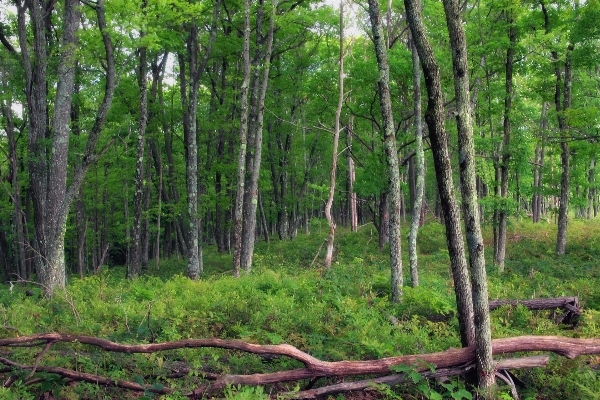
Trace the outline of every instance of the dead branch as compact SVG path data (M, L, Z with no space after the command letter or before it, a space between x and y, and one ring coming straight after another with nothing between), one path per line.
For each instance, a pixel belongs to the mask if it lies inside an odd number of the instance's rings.
M555 318L557 323L574 324L581 315L579 302L577 297L558 297L556 298L549 298L525 300L493 300L489 301L489 309L492 310L499 308L505 305L509 305L516 306L520 304L531 310L549 310L564 309L564 314Z
M408 382L412 379L405 374L396 374L388 376L377 378L351 382L347 382L309 390L305 390L297 392L290 392L283 394L286 398L309 399L315 399L322 396L361 390L368 390L374 386L383 384L391 387ZM496 366L496 370L517 369L539 367L546 367L551 357L547 356L537 356L499 360ZM471 363L467 365L433 371L426 371L421 373L422 377L428 379L454 376L463 374L474 368L474 364Z
M193 397L224 388L228 385L262 385L300 380L308 378L376 374L388 374L391 367L398 365L412 365L419 372L427 372L432 365L437 369L436 373L450 374L459 373L474 362L474 347L458 349L454 348L435 353L389 357L377 360L328 362L317 359L291 345L284 344L274 345L258 345L236 340L210 339L194 339L160 343L144 344L121 344L95 337L54 333L45 333L21 337L0 339L0 346L11 346L36 345L60 342L77 343L95 346L107 351L130 354L135 353L148 353L187 348L204 348L208 347L242 351L259 355L276 355L285 356L303 362L305 368L261 374L211 376L215 381L209 384L200 386L186 395ZM586 354L600 354L600 339L582 339L553 336L523 336L494 340L492 344L495 356L518 352L539 351L553 352L571 359ZM153 391L157 393L169 393L173 389L146 387L135 382L114 379L55 367L37 366L37 370L54 373L75 380L91 382L137 391ZM537 367L546 362L539 358L525 360L500 361L498 369ZM5 358L0 358L0 362L6 365L28 370L35 367L18 364ZM440 368L448 371L439 372ZM396 377L389 380L404 378Z
M77 381L83 381L106 386L117 387L133 391L147 391L159 394L168 394L173 392L174 390L166 387L158 388L151 386L145 387L136 382L104 377L97 375L75 371L59 367L43 366L37 366L37 371L40 371L52 373ZM33 369L34 367L17 363L0 356L0 363L25 370Z

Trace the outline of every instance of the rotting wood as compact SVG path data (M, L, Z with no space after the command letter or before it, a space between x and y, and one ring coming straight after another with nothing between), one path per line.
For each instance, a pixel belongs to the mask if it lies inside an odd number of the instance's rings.
M308 399L315 399L320 396L331 395L353 391L372 390L379 385L395 386L401 384L406 383L411 381L411 377L406 374L396 374L383 377L351 382L346 382L314 389L285 393L285 398ZM495 366L497 371L509 369L519 369L526 368L543 367L547 366L550 358L548 355L499 360ZM438 378L454 376L463 374L474 368L473 364L422 372L421 376L426 379Z
M505 305L509 305L516 306L520 304L531 310L548 310L563 309L564 313L561 315L553 317L557 323L571 324L575 324L580 316L581 315L579 302L577 297L558 297L556 298L545 298L526 300L497 300L489 301L489 307L490 311L501 307Z
M198 397L210 392L222 389L229 385L263 385L275 383L295 381L308 378L373 374L389 374L391 366L402 365L414 366L417 372L429 372L432 365L437 369L451 369L471 365L474 360L474 347L452 348L442 352L390 357L377 360L328 362L317 359L291 345L284 344L274 345L258 345L236 340L210 339L195 339L149 344L121 344L95 337L54 333L45 333L27 336L0 339L0 347L20 347L30 345L44 346L50 343L64 342L96 346L107 351L126 353L151 353L169 350L188 348L203 348L210 347L237 350L259 355L282 355L298 360L304 364L305 368L262 374L240 375L221 375L208 385L202 385L186 394L190 397ZM538 351L553 352L571 359L581 355L600 354L600 339L582 339L553 336L523 336L493 340L493 355L501 355L519 352ZM37 371L51 372L76 380L100 382L134 391L149 390L154 387L145 387L130 381L119 381L119 385L113 385L110 378L54 367L39 365ZM0 363L22 369L32 369L32 366L18 364L6 358L0 358ZM162 386L159 393L166 393L171 389ZM538 366L539 360L531 366Z

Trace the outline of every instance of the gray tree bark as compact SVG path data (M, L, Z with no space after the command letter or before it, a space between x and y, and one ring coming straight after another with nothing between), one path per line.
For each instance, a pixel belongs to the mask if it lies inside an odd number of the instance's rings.
M148 118L147 65L147 48L143 46L138 48L139 59L138 74L138 85L140 92L140 101L136 152L137 156L136 159L134 199L134 214L132 234L132 241L131 256L128 268L127 275L129 279L133 279L139 275L141 271L142 249L142 215L144 187L144 154L146 139L146 130ZM147 0L143 0L141 5L143 14L147 5ZM140 41L146 36L146 32L141 29L140 36Z
M415 152L414 159L411 165L414 171L415 181L414 198L411 207L411 222L408 240L408 246L410 265L411 286L416 288L419 284L417 244L417 238L420 222L424 191L424 181L425 177L423 141L422 134L422 112L421 79L422 73L418 54L414 40L411 40L411 48L413 72L414 121L415 139Z
M234 276L239 277L241 270L242 237L243 225L243 208L245 188L246 160L248 125L249 108L248 101L248 97L250 81L250 29L250 0L245 0L244 7L243 61L244 75L243 82L240 89L240 143L238 153L237 190L234 212L234 254L233 258L234 270Z
M534 193L532 201L532 222L537 224L540 220L542 209L542 202L543 196L542 192L543 186L543 173L545 158L545 144L546 140L545 137L547 129L547 102L542 102L542 110L540 122L540 127L541 145L536 146L535 152L534 171L534 180L533 184L534 188Z
M440 70L434 55L433 50L426 36L420 9L415 0L404 0L408 21L419 55L425 78L428 94L428 105L425 117L428 126L434 160L439 196L446 227L446 235L452 272L454 280L461 341L463 346L475 345L475 334L472 297L464 246L460 224L460 215L453 187L452 169L447 144L448 139L444 124L444 110L441 86Z
M384 134L384 149L387 161L389 180L390 214L389 232L390 244L391 277L392 297L392 302L401 302L403 293L403 281L401 251L401 236L400 232L401 212L401 201L400 176L393 116L391 106L391 101L389 85L389 67L387 55L387 51L378 0L369 0L369 13L379 73L378 84Z
M37 254L36 265L40 282L49 296L56 290L65 286L64 240L66 229L66 216L70 204L67 200L67 163L69 142L71 107L75 75L75 52L80 13L75 0L65 0L60 51L60 59L57 70L57 83L51 124L48 123L47 89L47 49L50 45L45 30L46 17L53 13L53 6L46 8L44 2L33 1L26 4L16 3L18 14L19 38L23 66L25 71L27 104L30 118L29 157L30 179L34 209L35 237ZM29 19L33 27L33 43L34 61L32 66L27 38L26 15L26 8L29 8ZM47 129L50 129L51 148L47 149L43 142Z
M495 262L499 270L503 273L506 248L506 241L508 210L506 206L506 202L508 198L508 179L510 151L511 118L512 108L513 86L513 73L514 53L516 41L516 31L515 22L511 15L508 20L509 28L509 46L507 50L505 65L506 70L505 79L505 96L504 113L502 150L498 157L501 157L500 172L500 196L503 200L498 213L498 230L497 245L495 253Z
M469 91L469 77L466 38L458 0L443 0L448 28L452 53L457 110L456 119L458 131L460 179L464 219L469 256L474 316L476 359L479 388L486 391L495 383L494 361L492 355L492 347L487 282L484 253L484 244L479 221L479 208L476 187L475 156L470 96Z
M558 229L556 247L556 253L559 255L564 255L566 251L568 219L568 211L570 184L570 156L569 147L566 137L568 130L567 121L565 113L571 106L572 69L571 60L571 54L574 48L574 44L568 43L566 51L564 65L564 84L563 81L563 71L559 62L558 52L554 49L551 54L554 65L556 79L554 101L557 114L559 132L561 137L561 166L562 172L561 176L559 209L558 220ZM551 29L549 16L544 1L540 1L542 11L544 18L545 31L548 35Z
M195 20L191 23L187 45L187 51L190 81L188 95L186 95L185 70L184 71L185 61L180 55L180 84L182 88L182 100L184 107L184 141L186 149L186 177L188 224L188 241L187 245L188 255L188 261L187 274L190 279L197 279L202 272L201 245L199 234L199 228L200 218L198 210L198 135L197 118L198 94L200 83L200 78L206 67L216 35L218 16L220 12L221 1L217 0L214 9L211 27L209 33L209 38L202 59L200 59L199 28Z
M329 226L329 231L325 256L324 265L326 269L330 269L333 257L333 251L336 225L331 212L334 198L336 183L336 178L338 155L338 148L340 132L340 120L344 97L344 25L343 0L340 0L340 16L339 25L340 29L339 40L339 56L338 60L339 64L338 77L338 104L336 109L335 122L335 128L333 134L332 164L330 172L330 185L328 199L325 208L325 216Z
M256 53L255 77L253 88L249 128L250 132L249 139L249 153L246 157L246 191L244 195L243 214L243 224L241 242L241 266L247 274L251 269L256 233L256 222L258 199L258 184L262 155L262 136L264 117L264 106L268 84L273 44L276 11L277 5L273 2L270 6L270 14L264 54L261 55L260 47L257 46ZM257 27L262 30L262 22L257 22ZM261 35L257 36L257 45L259 44ZM262 69L262 77L258 78L260 69ZM263 63L262 67L257 66L259 61Z

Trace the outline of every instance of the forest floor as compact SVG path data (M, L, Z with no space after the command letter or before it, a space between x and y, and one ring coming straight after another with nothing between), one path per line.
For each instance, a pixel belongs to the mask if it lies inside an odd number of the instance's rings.
M92 336L130 344L205 338L237 339L256 344L290 344L314 357L328 361L377 359L390 356L429 353L460 347L454 297L443 225L431 220L419 232L420 287L405 287L403 303L390 303L389 255L377 249L377 233L373 225L362 226L356 234L339 228L336 237L336 256L332 270L321 269L322 256L310 267L327 233L325 221L312 222L310 232L290 241L257 242L252 274L236 279L231 276L231 255L217 253L214 246L204 246L204 275L198 282L185 279L185 260L178 258L163 260L135 281L126 280L124 267L107 267L98 274L81 279L71 276L67 290L48 300L40 296L41 290L31 284L0 287L0 339L49 332ZM556 226L545 222L536 225L517 220L510 222L505 273L498 272L493 265L491 228L484 229L490 299L522 299L577 296L582 307L582 316L575 326L555 324L550 311L531 311L521 306L506 306L491 312L493 339L525 335L552 335L579 338L600 338L600 220L570 222L566 256L554 255ZM303 367L300 362L283 357L271 359L237 351L211 348L181 349L149 354L120 354L103 351L78 343L60 343L44 354L39 365L54 366L137 382L148 388L171 387L176 392L159 398L183 400L185 392L202 384L207 374L245 374L266 373ZM518 388L522 399L595 399L600 391L599 356L586 356L570 360L553 354L548 367L514 371L522 386ZM93 383L75 383L50 373L38 372L31 378L28 371L6 368L0 370L2 383L15 376L11 388L0 388L0 399L32 399L36 398L85 399L152 398L154 393L135 394ZM427 381L395 388L326 397L333 399L392 399L459 398L463 384L457 379L445 384ZM228 387L213 398L256 399L297 388L295 383L261 388ZM0 348L0 356L31 366L41 348ZM510 398L508 387L500 387L496 398ZM188 371L180 377L167 377L175 371ZM406 277L408 281L407 254L403 254ZM297 389L308 383L300 381Z

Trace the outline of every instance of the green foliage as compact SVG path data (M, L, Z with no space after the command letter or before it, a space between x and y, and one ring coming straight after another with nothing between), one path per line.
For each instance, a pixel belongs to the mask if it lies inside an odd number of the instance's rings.
M66 292L48 299L28 295L22 285L0 291L1 335L24 335L39 332L55 331L93 335L127 343L161 342L190 338L216 337L265 344L289 343L323 360L371 359L403 354L427 353L460 346L452 286L449 273L443 225L433 221L423 227L420 236L421 287L405 289L403 303L390 304L388 255L379 252L368 225L355 234L338 228L338 257L331 270L308 268L326 234L300 235L294 242L257 243L254 273L235 279L221 273L232 257L217 254L213 246L205 248L207 274L202 280L192 281L174 271L186 269L184 261L175 259L164 260L159 269L133 280L124 280L123 268L110 268L94 276L71 280ZM509 227L505 274L496 274L489 263L490 298L521 299L567 295L578 296L586 308L576 328L568 330L553 323L549 312L529 310L523 307L504 307L492 312L492 330L495 338L529 334L583 337L600 337L600 298L595 290L600 274L594 266L595 255L600 249L600 222L573 221L569 239L572 251L564 258L556 258L552 250L554 227L545 223L513 222ZM166 375L173 364L185 362L192 370L183 381L145 378L141 380L146 388L167 385L182 389L203 382L202 371L238 374L271 372L302 367L300 363L283 357L270 359L218 349L181 350L154 354L113 355L75 344L69 351L58 349L45 355L41 362L122 379ZM525 395L547 397L551 394L567 399L586 398L600 389L584 358L573 360L555 357L549 369L537 369L517 372L518 378L528 383ZM89 384L68 385L49 373L40 385L24 387L15 382L4 398L31 398L43 388L59 393L61 398L116 398L118 391ZM413 384L392 389L379 388L386 398L418 396L433 399L470 398L459 381L438 385L420 378L412 366L399 366L394 371L409 374ZM228 398L264 398L271 388L229 387L224 394ZM32 362L31 348L11 349L13 358L22 363ZM176 399L180 395L174 394L164 398Z

